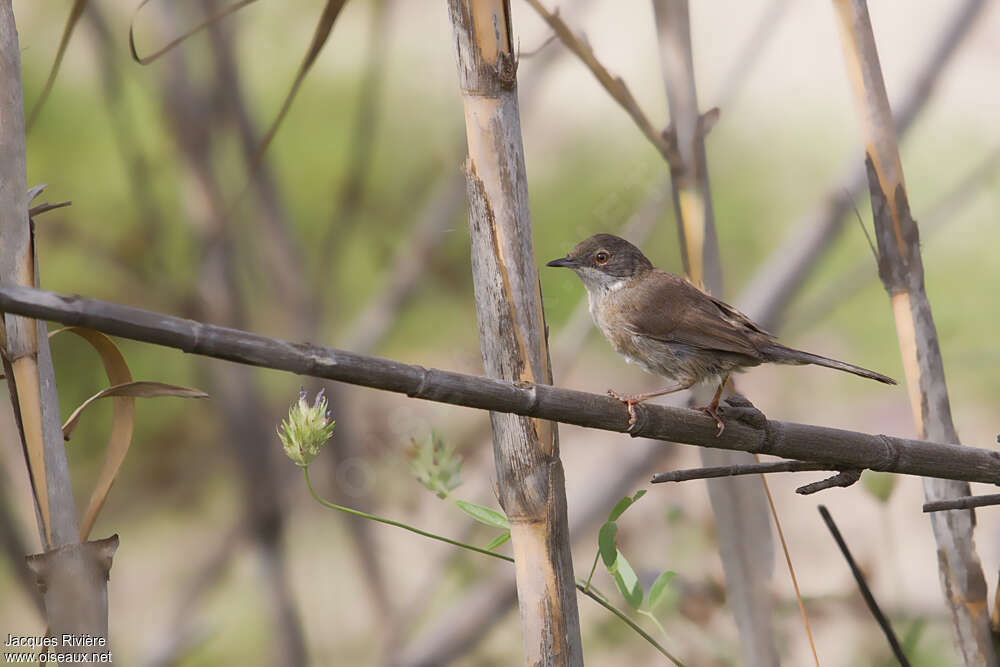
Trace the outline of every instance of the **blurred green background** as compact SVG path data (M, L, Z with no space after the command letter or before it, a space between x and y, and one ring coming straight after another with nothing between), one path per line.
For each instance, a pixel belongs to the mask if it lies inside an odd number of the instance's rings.
M464 159L464 123L445 2L349 1L263 161L281 211L273 225L249 177L237 119L244 112L258 141L276 116L311 38L323 3L296 1L251 4L147 67L129 58L128 33L136 3L92 2L75 30L50 97L28 137L28 183L49 183L43 199L74 204L38 217L37 240L43 287L249 328L270 335L347 346L358 319L405 262L420 257L418 277L371 352L411 363L481 373L464 206L436 206ZM465 593L504 569L383 527L352 524L312 502L293 465L283 459L273 429L305 380L268 370L234 376L227 364L121 340L134 377L205 388L211 401L160 399L139 402L133 447L92 535L122 535L111 578L111 640L121 664L289 664L290 646L305 646L309 664L401 664ZM738 307L743 289L793 230L824 203L862 149L831 8L825 3L691 3L700 106L721 105L722 118L705 141L728 300ZM965 444L995 447L999 303L996 164L1000 91L993 83L1000 12L992 4L978 16L901 147L913 216L923 224L924 263L958 428ZM556 41L520 61L522 123L538 266L597 231L615 232L669 175L663 161L588 72ZM415 483L406 464L406 448L435 428L467 458L458 496L495 507L486 415L356 388L342 388L333 404L339 427L315 484L330 497L484 545L492 536ZM622 524L622 548L642 572L678 571L677 598L661 615L669 647L696 665L738 665L738 634L725 604L722 574L704 484L653 489ZM886 503L857 486L825 497L900 633L916 632L915 665L948 665L954 661L919 480L902 478ZM783 342L902 377L892 315L861 226L871 227L867 195L811 274L784 315ZM791 492L808 474L771 482L825 664L878 665L890 655L814 510L817 501ZM763 368L741 378L741 389L770 417L913 437L907 394L820 369ZM668 123L650 6L595 1L563 2L563 16L627 84L656 125ZM894 0L870 8L891 99L903 97L956 3ZM561 431L571 513L625 447L661 447L671 466L694 465L698 454L565 426ZM33 108L52 64L66 17L66 5L16 1L27 110ZM590 391L651 389L658 381L623 363L592 334L567 367L554 367L557 384ZM586 656L591 664L654 664L657 654L617 621L581 598ZM56 338L53 347L63 414L106 385L99 359L80 341ZM100 466L111 405L98 405L85 417L68 447L78 506L83 507ZM151 2L134 18L139 51L148 54L221 4ZM517 664L521 657L517 614L498 599L498 611L455 665ZM4 426L3 501L30 553L39 545L20 448ZM38 635L44 627L6 557L0 568L0 631ZM787 664L804 664L808 654L786 572L775 572L779 647ZM539 271L551 335L557 338L584 293L573 275ZM664 270L682 271L669 202L642 248ZM525 54L545 44L549 33L528 5L513 0L515 36ZM981 511L977 542L992 591L1000 561L1000 523ZM595 550L596 523L576 535L574 567L582 575ZM418 251L412 229L428 210L442 218ZM262 424L253 443L234 429L241 407ZM229 54L241 96L220 79L219 47ZM869 274L845 299L835 293ZM763 17L765 39L752 42ZM974 173L975 185L955 192Z

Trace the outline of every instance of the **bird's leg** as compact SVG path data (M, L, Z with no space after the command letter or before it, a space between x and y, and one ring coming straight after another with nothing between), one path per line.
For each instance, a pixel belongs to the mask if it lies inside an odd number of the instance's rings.
M621 395L611 390L607 390L608 395L622 402L627 406L629 417L629 427L635 426L637 418L634 410L634 406L652 398L679 392L690 388L696 383L692 381L681 385L654 392L630 395L628 394Z
M705 412L715 419L718 427L717 437L721 436L725 428L725 424L717 412L721 396L730 377L728 372L723 378L711 402L708 406L697 408L697 410Z

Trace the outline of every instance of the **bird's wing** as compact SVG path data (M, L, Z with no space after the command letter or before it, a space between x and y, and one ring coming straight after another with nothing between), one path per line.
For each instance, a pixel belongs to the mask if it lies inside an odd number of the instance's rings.
M761 343L773 341L773 336L756 325L747 317L727 304L706 294L682 278L663 272L656 272L665 277L658 279L652 293L645 293L645 304L656 304L655 308L634 309L626 315L627 326L631 333L668 343L682 344L701 349L722 351L745 355L755 359L763 359L758 347Z

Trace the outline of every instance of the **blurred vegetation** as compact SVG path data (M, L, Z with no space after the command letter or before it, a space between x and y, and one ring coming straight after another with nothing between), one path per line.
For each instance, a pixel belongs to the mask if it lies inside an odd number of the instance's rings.
M85 18L78 27L53 93L28 139L28 184L48 183L47 201L73 200L72 207L48 213L38 219L38 248L43 287L184 315L198 283L202 250L184 203L188 172L164 117L161 80L167 62L140 67L129 60L126 39L131 4L96 3L111 26L123 86L120 100L108 101L101 83L98 37ZM316 254L329 227L343 224L336 202L352 161L371 2L351 2L265 159L280 188L293 238L304 248L302 269L328 305L320 342L335 346L377 288L433 187L461 164L464 128L453 68L424 69L450 59L450 43L409 35L403 23L420 13L392 2L390 30L384 37L387 65L358 220L336 238L330 256ZM166 621L163 610L138 611L195 574L191 557L231 527L238 512L240 483L214 403L160 399L138 403L134 445L94 534L123 534L111 582L112 641L133 665L151 633ZM771 117L755 112L755 101L734 103L708 140L710 173L728 297L733 299L800 216L811 210L858 143L850 127L827 123L822 111ZM586 78L588 132L546 135L570 111L535 103L524 125L537 258L541 265L593 232L614 231L667 173L662 161ZM987 424L1000 377L986 370L1000 363L994 332L1000 322L1000 302L990 293L1000 276L992 250L1000 240L993 211L999 195L996 176L938 232L924 236L924 263L959 426L969 444L988 445L996 427ZM287 488L294 509L285 542L313 663L377 664L380 624L362 586L344 525L310 503L300 484ZM459 210L438 240L416 291L376 353L406 361L476 372L480 369L464 210ZM257 4L228 19L251 116L260 134L280 107L319 10L317 3ZM179 665L252 664L271 647L266 594L250 583L256 577L252 557L243 551L208 595L199 615L211 619L206 640ZM875 278L863 290L787 341L901 377L891 311ZM902 150L917 221L989 147L977 125L942 111L920 121ZM639 573L676 569L679 579L704 577L706 552L715 563L710 524L701 505L666 512L654 492L645 502L649 548L629 556ZM427 495L407 475L403 451L411 435L387 442L371 423L362 443L387 456L374 460L383 514L408 515L455 535L466 520L454 512L426 513L410 497ZM835 414L884 410L894 422L866 428L906 432L906 410L849 380L806 389L802 376L783 371L768 405L790 405L781 418L821 421L841 418L795 413L803 389L823 403L844 404ZM35 101L54 54L66 7L15 1L21 37L26 106ZM195 387L218 364L154 346L121 341L134 377ZM64 415L106 383L99 361L80 341L56 340L53 351ZM625 627L582 601L585 651L599 664L639 664L650 658ZM110 418L110 405L94 406L68 445L74 485L81 508L97 471ZM871 253L858 225L851 222L811 276L790 313ZM240 264L253 330L270 335L291 335L272 282L259 265ZM108 104L132 120L135 144L126 147L149 165L150 196L162 224L151 239ZM556 334L583 294L573 276L541 271L548 326ZM230 203L248 179L234 130L214 123L211 131L221 133L213 159ZM33 521L16 444L5 437L4 479L28 543L35 545ZM580 365L587 388L601 391L609 376L647 381L622 369L604 342L590 342ZM487 566L461 558L426 602L428 620L484 573ZM0 627L34 632L38 621L24 622L26 601L14 585L11 565L0 565ZM512 664L519 659L515 625L509 617L468 664ZM676 232L668 209L645 249L658 266L679 272ZM400 409L401 400L352 389L347 407L355 417L378 421ZM949 664L948 632L938 615L920 637L920 666ZM232 216L240 251L261 241L257 200L247 195ZM294 396L301 379L261 370L257 375L276 417ZM211 79L204 35L182 46L192 76ZM378 535L385 565L423 546L409 537ZM864 665L888 653L866 618L857 619L867 639L852 664ZM463 468L463 478L479 474L483 501L490 501L490 467ZM155 18L142 18L140 43L162 43ZM584 466L582 454L565 445L570 474ZM783 611L789 634L799 633L792 608ZM663 620L668 636L694 624ZM870 226L867 198L857 204L863 223ZM581 550L575 563L578 575L592 556ZM417 406L435 421L448 412ZM148 585L152 600L128 590ZM855 592L845 589L832 614ZM533 61L524 59L520 73L530 75ZM730 627L721 644L736 640ZM337 601L312 591L335 592ZM936 573L924 585L936 589Z

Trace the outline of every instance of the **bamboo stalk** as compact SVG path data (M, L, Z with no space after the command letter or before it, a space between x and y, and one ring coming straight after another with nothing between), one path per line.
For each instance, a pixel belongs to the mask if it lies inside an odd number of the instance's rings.
M990 450L774 420L742 420L727 413L726 431L719 437L714 419L699 411L645 403L634 407L638 422L630 427L628 413L620 401L610 397L524 381L508 381L437 369L305 343L297 343L108 302L18 286L0 285L0 311L96 329L107 334L179 349L185 352L399 393L421 399L578 425L653 439L828 463L838 467L867 469L994 484L1000 483L1000 453Z
M774 330L780 326L784 311L817 265L817 261L832 244L848 219L847 215L866 183L863 166L853 162L846 166L841 175L820 200L818 207L792 226L793 233L771 253L762 264L765 269L758 272L742 292L736 302L753 320L766 329ZM943 73L986 5L985 0L964 0L929 49L917 76L898 103L895 124L900 138L905 135L930 98Z
M706 125L699 110L690 24L688 0L654 0L653 7L657 26L660 60L671 121L668 135L673 151L669 162L675 217L685 273L691 282L720 297L723 292L722 270L712 202L704 137ZM740 648L743 664L757 666L773 665L779 662L772 624L773 607L770 586L773 570L774 547L762 477L709 479L706 483L716 526L716 533L726 579L727 603L740 633ZM706 448L699 451L704 466L749 465L754 459L747 453ZM700 404L707 404L713 390L699 386L695 395ZM714 120L717 112L710 110L708 118Z
M661 70L664 78L671 123L668 133L673 151L670 163L675 212L685 273L695 285L716 295L722 294L722 274L711 199L701 117L698 107L690 29L688 0L654 0L653 5L659 36Z
M42 593L49 633L57 639L57 648L66 646L65 637L88 635L107 638L108 621L107 577L118 542L117 536L100 541L80 543L75 506L64 445L54 373L45 322L5 312L0 330L6 374L20 439L25 452L38 512L43 552L29 557L28 564ZM28 211L29 197L26 185L25 131L20 54L15 18L10 0L0 2L0 146L0 280L26 286L38 285L38 269Z
M913 416L920 436L959 443L952 418L936 329L925 289L917 225L911 216L893 121L865 0L834 0L847 67L866 140L866 161L879 254L879 274L891 299ZM986 583L973 540L974 516L970 510L931 514L931 521L937 543L941 584L951 614L954 637L959 654L966 665L996 665L997 659L990 630ZM926 501L936 501L970 494L968 483L924 479Z
M537 271L535 265L516 87L516 61L509 6L507 0L449 0L449 13L454 32L460 85L464 100L469 155L465 166L470 212L469 217L476 305L484 367L488 376L521 382L551 382L551 372ZM583 660L566 510L565 484L555 425L549 421L491 413L499 501L510 521L525 663L531 665L583 665Z

